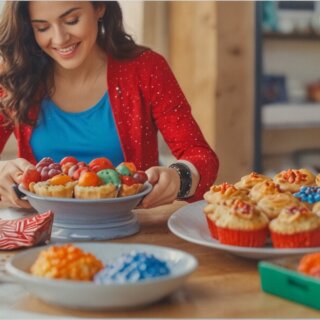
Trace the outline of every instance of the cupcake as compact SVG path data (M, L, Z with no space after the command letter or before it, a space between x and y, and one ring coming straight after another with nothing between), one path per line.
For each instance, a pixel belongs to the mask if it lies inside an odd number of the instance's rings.
M71 244L66 244L61 246L52 246L45 250L41 251L38 257L31 267L31 274L36 276L57 279L62 279L84 281L92 281L95 274L104 268L102 262L90 253L86 253L81 249L76 247Z
M241 190L237 189L234 185L225 183L218 185L213 185L207 193L205 193L204 198L208 203L204 208L204 212L211 236L216 239L218 238L217 230L215 223L216 219L219 217L220 213L219 213L222 209L221 207L229 206L237 199L248 199L248 192L245 190Z
M244 200L236 199L230 208L226 208L226 212L220 215L216 222L219 241L224 244L247 247L260 247L264 246L268 232L268 218L256 208L252 202Z
M271 180L266 180L264 181L259 183L254 186L250 191L249 196L251 200L257 203L260 200L267 195L276 194L280 193L281 191L278 185Z
M73 198L74 188L77 182L73 181L68 175L64 174L59 174L46 181L36 182L31 182L29 185L29 190L34 193L41 196L50 197Z
M281 190L283 191L287 191L293 193L298 192L301 186L311 186L315 184L315 177L312 172L306 169L289 169L285 171L282 171L275 176L273 180L279 185Z
M89 199L87 200L94 199L100 199L115 198L117 195L117 189L114 185L108 184L107 185L95 186L84 186L76 185L74 189L75 198L80 199Z
M218 233L217 229L216 222L221 216L222 214L226 213L226 211L231 202L229 203L223 203L219 205L217 205L209 204L204 207L204 211L209 230L210 234L214 239L218 239ZM237 199L233 199L234 202Z
M239 189L246 189L250 191L255 185L259 183L267 180L271 180L271 178L261 174L255 172L251 172L249 175L243 176L240 180L240 181L235 184L235 187Z
M116 169L120 176L121 184L119 192L119 196L122 197L134 195L140 192L143 188L144 184L148 179L148 178L145 172L141 171L137 171L136 166L131 162L123 162L117 166Z
M282 209L278 217L270 222L269 227L274 248L290 248L313 247L320 246L320 218L309 210L305 205L302 204Z
M100 170L97 174L93 171L89 171L81 174L77 184L74 189L75 198L80 199L98 199L113 198L117 196L118 189L116 184L110 183L105 183L105 179L104 181L99 174L101 172ZM106 169L101 171L108 171L108 170L115 171L111 169Z
M291 194L287 193L276 193L274 194L270 194L263 197L258 201L257 205L257 209L258 209L262 212L271 220L277 217L282 209L299 204L299 200L292 196Z
M209 203L214 205L218 205L224 202L224 203L232 201L237 198L242 199L247 199L248 194L248 190L241 190L237 188L232 184L224 183L223 183L219 185L215 185L211 186L210 190L204 194L204 199Z

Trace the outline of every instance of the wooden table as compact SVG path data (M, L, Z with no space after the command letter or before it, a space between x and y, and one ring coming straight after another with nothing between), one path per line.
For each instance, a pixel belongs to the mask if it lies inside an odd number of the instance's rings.
M199 265L198 269L188 280L184 287L158 303L145 307L133 310L98 312L87 312L56 307L43 302L29 294L25 290L14 284L0 283L0 318L16 314L20 318L26 318L26 313L21 314L20 312L27 312L42 318L48 315L56 317L104 318L247 318L319 318L320 312L316 310L261 292L260 284L256 261L238 257L227 253L187 242L177 237L168 230L167 221L171 214L186 203L180 202L170 205L147 210L137 210L139 220L141 224L141 231L137 235L112 241L120 243L140 243L167 246L183 250L192 254L198 259ZM5 257L8 253L0 252L0 259ZM10 291L12 296L7 296Z

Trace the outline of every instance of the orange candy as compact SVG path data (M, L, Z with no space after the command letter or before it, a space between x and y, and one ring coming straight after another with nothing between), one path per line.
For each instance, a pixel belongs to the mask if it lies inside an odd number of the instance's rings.
M95 172L87 171L89 172L83 172L80 176L78 183L79 186L98 186L102 184L101 180L100 179Z
M103 268L102 262L96 258L93 254L84 252L81 248L76 247L71 244L66 244L61 246L54 246L50 247L46 250L41 251L37 259L30 270L33 275L49 278L88 281L92 281L95 274Z
M303 256L299 263L298 270L299 271L306 274L316 277L320 278L320 253L313 253Z
M65 185L69 182L73 181L68 175L64 174L59 174L53 177L49 180L50 185Z

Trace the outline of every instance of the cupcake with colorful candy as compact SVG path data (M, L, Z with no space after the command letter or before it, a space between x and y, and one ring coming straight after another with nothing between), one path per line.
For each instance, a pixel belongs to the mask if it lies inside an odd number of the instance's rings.
M278 217L270 222L269 227L274 248L290 248L313 247L320 246L320 218L309 210L303 203L285 208L281 211Z
M205 193L204 198L207 202L207 204L204 208L204 213L207 221L211 236L216 239L218 238L217 229L215 223L218 218L223 211L224 207L228 207L237 199L248 199L247 194L248 196L248 190L240 190L233 185L227 183L223 183L219 185L213 185L208 192Z
M248 175L242 176L239 182L235 183L235 187L236 187L239 189L246 189L249 191L257 184L263 182L267 180L271 180L271 178L267 176L260 174L256 172L252 172Z
M306 169L287 169L289 170L282 171L276 175L273 179L280 187L281 191L287 191L293 193L295 193L299 191L302 186L311 186L315 184L315 178L314 174L310 171Z
M283 193L278 193L266 195L259 200L257 204L257 209L258 209L262 212L271 220L277 217L280 213L282 209L299 204L299 200L291 195L290 193L286 193L282 192Z
M223 183L219 185L212 185L209 191L204 194L204 199L210 204L214 206L224 203L226 204L230 203L235 199L240 199L247 198L248 194L248 191L243 189L243 190L238 189L235 185L227 183Z
M264 197L268 195L277 194L282 192L277 184L271 180L266 180L264 181L259 183L254 186L250 191L249 196L253 201L257 203L258 202Z
M249 247L260 247L264 246L268 232L268 219L264 214L260 212L252 202L247 200L236 199L230 207L225 207L225 213L221 214L219 218L215 222L217 229L219 241L224 244Z
M117 166L116 170L119 174L121 182L121 184L119 192L119 196L121 197L128 196L136 194L142 190L144 183L149 179L144 171L138 171L134 163L130 162L123 162Z
M53 197L72 198L74 193L74 187L77 183L71 179L68 175L61 173L45 181L33 182L29 183L29 190L41 196L48 197Z

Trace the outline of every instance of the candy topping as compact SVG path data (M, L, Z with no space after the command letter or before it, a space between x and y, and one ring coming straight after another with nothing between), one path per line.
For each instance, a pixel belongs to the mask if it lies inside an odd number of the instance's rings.
M308 187L305 186L301 187L299 192L293 194L293 195L301 200L301 201L310 203L311 204L320 201L320 187Z
M243 216L245 216L249 218L249 216L252 216L254 211L254 207L249 203L240 199L236 199L232 206L233 212L238 215Z
M307 180L307 176L308 175L301 173L301 171L293 169L289 169L286 171L282 171L282 175L283 181L287 181L290 183L299 183Z
M152 254L143 252L137 252L133 251L123 255L112 263L108 263L107 266L94 277L94 281L99 284L124 283L132 283L148 279L164 276L170 274L170 270L166 262L161 260L157 258Z

